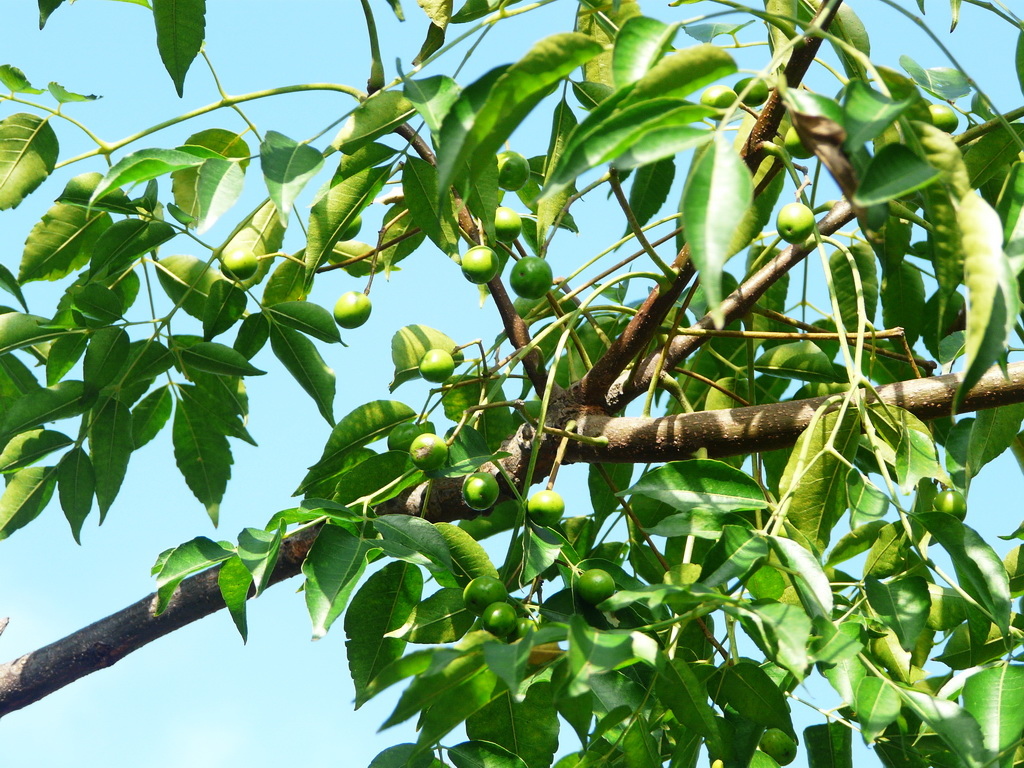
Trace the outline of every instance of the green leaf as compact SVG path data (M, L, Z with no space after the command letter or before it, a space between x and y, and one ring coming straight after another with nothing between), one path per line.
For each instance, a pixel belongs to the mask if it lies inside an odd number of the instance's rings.
M1016 124L1007 130L1001 126L983 136L963 153L963 163L969 175L968 184L970 188L978 188L993 178L1001 181L1007 166L1017 161L1021 142L1024 137L1024 125ZM966 194L967 189L958 187L955 190L958 195Z
M303 494L313 485L335 476L346 467L346 459L353 451L384 437L398 424L408 421L416 415L414 411L403 403L395 401L377 400L359 406L340 420L331 432L321 457L310 469L295 494Z
M418 603L402 625L389 633L389 637L397 638L413 643L434 644L455 642L464 636L475 621L475 616L466 609L461 588L443 588Z
M81 543L81 531L85 520L91 510L95 487L95 475L89 455L79 446L75 446L62 457L57 469L57 481L60 504L77 543Z
M655 648L652 639L638 632L609 632L599 631L587 625L582 616L574 615L571 620L568 637L569 645L567 653L569 682L566 689L569 696L575 696L590 690L590 678L642 659L653 662L655 658Z
M960 202L957 219L962 235L965 272L964 282L968 291L966 354L967 362L963 380L955 396L954 407L992 364L1001 357L1019 310L1014 272L1002 247L1002 224L993 208L974 192L969 192Z
M28 113L16 113L0 121L0 210L12 209L41 184L54 169L59 151L58 140L48 120Z
M450 555L453 567L452 573L460 586L464 587L473 579L480 576L490 576L498 579L498 572L484 548L467 532L458 526L442 522L435 524L435 528L445 541Z
M781 377L814 382L836 382L837 372L828 356L813 341L805 340L780 344L769 348L758 357L754 363L755 369L761 372Z
M307 607L312 623L314 640L324 637L331 625L344 609L353 590L366 565L366 556L371 544L338 526L327 524L321 530L302 566L302 572L306 578L304 589Z
M919 86L941 98L952 101L970 93L971 87L966 77L960 72L951 68L939 67L924 69L907 55L901 55L899 60L900 64Z
M244 315L247 302L245 292L235 284L226 280L219 280L214 282L210 288L202 319L204 340L208 341L230 329Z
M417 567L401 561L390 563L369 578L354 596L344 622L348 663L356 693L355 708L359 708L369 697L367 686L384 667L401 657L406 646L406 641L386 635L404 624L421 598L423 582L421 570Z
M926 623L931 605L928 585L924 578L917 576L909 576L885 583L869 576L865 580L865 589L869 605L882 621L896 633L902 647L908 651L913 650Z
M971 428L968 442L966 470L969 479L977 476L982 467L1000 455L1015 442L1024 416L1024 405L1016 404L979 411Z
M217 574L220 593L236 627L243 641L247 641L248 631L246 605L252 581L252 576L243 564L239 557L235 556L230 558L222 564Z
M392 338L391 345L392 358L395 368L394 378L389 387L389 391L393 392L401 384L419 377L419 363L425 353L431 349L441 349L453 353L457 345L454 340L442 332L424 325L410 325L399 329Z
M452 256L458 253L459 245L454 203L451 195L447 194L437 197L437 171L431 164L411 156L406 162L402 175L402 186L406 205L413 221L445 254Z
M249 376L262 375L267 373L252 366L244 356L232 348L216 342L201 341L180 350L181 361L185 367L225 376Z
M998 765L1002 768L1010 768L1014 763L1014 747L1018 744L1024 725L1024 666L1005 663L998 666L978 671L967 679L963 689L964 707L981 727L984 746L993 754L1001 755Z
M279 528L272 531L250 528L246 528L239 534L237 551L242 564L251 576L251 581L256 587L255 596L259 596L269 584L279 553L283 533L283 529Z
M17 280L6 266L0 264L0 288L16 298L23 309L27 312L28 308L21 288Z
M709 702L705 680L697 677L690 664L679 658L670 660L663 654L659 654L657 668L656 693L681 724L705 737L710 748L718 754L722 753L724 746L719 730L718 721Z
M270 327L271 345L275 355L282 363L292 376L315 402L321 414L329 424L334 425L333 406L336 385L334 371L326 365L313 343L299 332L273 323Z
M195 184L193 196L196 222L195 227L197 234L202 234L209 230L220 218L227 211L234 206L241 194L244 182L244 172L238 162L221 158L209 158L202 163L195 172Z
M851 728L844 723L831 722L825 724L810 726L804 730L804 743L807 753L809 768L854 768L852 753L852 739Z
M46 383L51 386L57 383L78 363L86 349L90 337L84 333L76 333L61 336L54 340L50 347L46 360L47 378Z
M741 623L747 632L767 655L769 659L792 672L797 679L803 679L812 660L808 650L812 627L811 619L801 606L762 600L739 614Z
M260 146L260 161L266 185L271 199L277 210L281 225L286 226L294 201L306 184L323 167L323 154L308 144L297 142L275 131L268 130Z
M864 207L868 207L893 200L925 187L936 181L941 175L940 171L929 165L903 144L891 143L881 148L869 162L854 196L854 203Z
M678 29L678 24L667 25L653 18L641 16L628 18L622 25L615 39L612 57L612 68L615 87L620 89L635 82L648 72L670 47Z
M477 669L473 674L464 677L458 673L450 677L443 673L437 677L442 677L436 681L437 695L432 697L433 701L429 707L425 708L420 723L420 732L418 743L423 748L436 743L453 729L459 726L477 711L481 709L502 692L503 687L498 685L497 678L485 667ZM472 667L480 656L474 653ZM450 666L457 668L457 662Z
M632 487L618 495L640 495L660 501L679 511L688 511L697 508L722 513L740 510L764 509L768 505L760 488L747 474L723 462L705 459L694 459L685 461L671 462L647 473Z
M886 327L903 327L908 344L914 344L920 335L925 308L923 280L920 271L908 261L902 261L896 266L887 268L884 273L881 292L883 321Z
M0 66L0 82L9 90L16 93L22 93L39 94L43 92L41 89L34 88L28 80L22 70L12 65L6 64Z
M446 754L456 768L528 768L532 766L549 765L551 760L550 755L545 762L527 762L521 757L521 753L507 749L491 740L485 741L472 741L464 742L448 749Z
M704 44L677 51L661 59L644 76L637 80L629 99L633 102L655 97L683 98L712 83L737 71L735 61L723 48L708 44Z
M852 409L846 412L841 422L836 412L827 413L820 417L800 436L791 454L780 482L780 498L790 497L785 519L823 551L827 547L833 529L846 509L846 476L849 465L824 449L834 431L833 449L842 456L851 458L858 448L859 420Z
M710 684L713 699L722 706L730 705L742 716L759 725L767 727L777 727L789 733L794 732L790 717L788 704L782 691L761 667L749 661L742 661L733 665L720 668L716 676Z
M132 442L131 412L129 407L116 398L110 397L94 410L89 427L89 437L90 455L96 479L96 497L100 511L101 524L121 487L134 446Z
M645 225L661 210L667 199L675 177L675 161L670 157L638 168L634 174L629 197L629 205L641 226Z
M172 438L176 463L193 495L204 505L214 525L219 522L219 506L228 482L233 461L227 438L194 399L183 398L176 404L172 428Z
M102 233L92 252L92 271L95 275L118 274L144 254L152 251L175 236L178 232L169 224L162 221L146 221L139 219L129 219L116 222ZM168 260L179 258L192 258L171 256Z
M919 691L900 688L898 692L906 706L932 728L967 768L982 768L991 764L993 756L986 746L982 732L977 722L968 712L952 701L931 696Z
M459 96L461 90L457 84L451 77L441 75L414 80L406 78L403 88L404 95L414 106L416 110L426 123L431 132L435 134L439 131L445 116Z
M875 677L866 677L859 682L856 693L856 709L865 743L871 743L898 717L900 710L900 698L893 685L882 679Z
M50 82L47 87L48 90L55 100L62 104L67 103L91 101L101 98L100 96L79 94L68 90L58 83L54 82Z
M197 537L176 547L154 567L154 573L158 587L157 592L157 604L154 612L157 616L167 608L174 593L180 583L185 577L208 568L233 556L234 552L205 537Z
M123 185L145 181L182 169L200 165L206 159L186 151L166 149L143 149L127 155L110 168L94 190L89 200L90 204L96 202L108 191ZM162 0L167 3L175 0Z
M305 266L291 259L282 259L274 269L266 283L261 304L267 309L280 303L305 301L308 293L305 281Z
M337 325L334 321L331 313L318 304L305 301L283 301L265 309L268 316L288 327L304 333L317 339L331 343L337 343L341 341Z
M122 371L128 358L130 349L130 339L127 332L121 327L108 327L97 330L89 340L83 363L83 377L86 382L97 390L113 382Z
M157 47L162 61L174 84L179 97L183 96L183 85L186 74L192 62L201 49L205 34L205 20L206 4L205 0L151 0L157 36Z
M0 442L25 429L45 423L75 416L85 411L91 404L91 398L82 381L64 381L45 389L41 388L21 396L9 405L0 424Z
M849 151L855 152L865 144L881 135L913 102L912 98L896 101L889 98L874 89L863 80L853 79L845 90L843 102L844 118L843 125L847 133L843 146Z
M166 423L172 412L173 399L170 392L170 384L161 387L150 393L134 407L132 415L132 441L136 450L152 440L160 431Z
M57 467L28 467L17 472L13 475L0 496L0 540L7 538L16 530L28 524L40 514L51 498L56 481Z
M377 138L391 132L409 120L416 112L414 104L405 96L395 91L379 91L358 105L331 143L333 148L346 154L351 154Z
M705 561L701 582L709 587L723 586L734 579L742 580L767 558L769 553L768 545L763 536L754 535L745 527L733 525L724 525L719 547L714 552L722 552L719 559Z
M489 160L523 120L560 80L577 68L602 52L602 47L585 35L574 33L560 33L545 38L534 45L524 57L503 71L489 73L465 90L452 106L441 127L438 160L438 194L445 193L450 184L460 184L467 171L470 178L474 177L484 162Z
M304 257L306 268L306 286L312 285L316 269L326 261L334 246L348 227L380 191L391 173L390 166L366 168L348 176L339 174L334 177L327 192L314 203L310 212L308 236Z
M858 307L858 297L862 298L864 309L864 320L869 324L874 322L877 307L879 288L876 270L876 261L874 253L870 247L864 248L855 246L849 248L845 253L841 250L834 251L829 258L829 269L835 294L844 328L849 332L854 332L862 325Z
M383 539L375 543L383 548L388 555L413 563L426 566L434 571L452 571L451 557L446 540L433 524L421 518L398 515L389 515L374 519L373 523Z
M987 611L991 619L1005 635L1009 630L1010 604L1008 577L1002 562L989 545L976 531L962 523L952 515L939 512L916 513L913 518L919 521L946 551L953 562L961 587Z
M812 552L792 539L775 536L767 536L768 540L775 554L790 571L802 604L810 615L830 619L834 606L834 601L831 584L818 559Z
M35 280L56 280L83 266L89 261L98 239L111 225L110 214L100 211L89 211L80 207L58 203L49 209L32 229L26 241L19 270L19 281L23 283Z
M7 474L31 465L53 452L72 444L73 440L62 433L52 430L37 429L23 432L12 438L0 452L0 473Z

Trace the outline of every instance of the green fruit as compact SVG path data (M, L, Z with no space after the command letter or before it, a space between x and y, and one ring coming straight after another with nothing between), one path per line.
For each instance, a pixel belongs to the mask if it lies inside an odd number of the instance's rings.
M470 508L479 511L483 511L491 508L497 500L499 493L499 486L494 476L485 472L479 472L465 477L462 490L464 500Z
M755 107L761 105L768 99L770 92L768 85L763 80L748 77L742 79L736 83L733 89L740 97L743 104L750 107Z
M797 753L797 745L793 738L784 731L778 728L768 728L762 736L758 747L781 766L785 766L793 762Z
M933 501L933 507L936 511L950 514L956 517L960 520L964 520L966 516L967 506L965 498L959 491L949 489L941 492L936 495Z
M792 158L801 159L806 159L812 157L814 153L805 147L800 137L795 128L791 127L787 131L784 138L784 148Z
M513 636L512 634L513 639L521 639L531 630L537 631L537 624L533 620L526 618L518 618Z
M352 240L359 232L362 225L362 221L361 214L357 214L355 218L351 221L342 233L340 240Z
M498 637L506 637L516 630L517 622L515 609L506 602L496 602L486 607L481 617L481 623L484 629Z
M944 104L929 104L928 108L933 125L944 132L951 133L956 130L959 125L959 118L954 110Z
M389 434L387 440L387 446L390 451L399 451L408 452L414 439L420 434L433 433L434 427L432 423L428 422L419 423L409 422L405 422L393 428Z
M223 255L221 259L222 266L233 278L240 281L245 280L253 276L256 272L258 268L258 258L251 250L241 249L237 249Z
M517 191L525 185L530 175L530 166L528 160L521 154L511 151L504 151L497 156L498 174L498 183L500 188L509 191Z
M495 277L500 269L500 263L496 254L491 248L484 246L473 246L462 257L462 271L467 280L476 284L485 284Z
M424 433L414 438L410 445L409 451L414 465L421 470L429 471L438 469L446 463L448 456L448 447L443 438L433 433Z
M776 221L776 225L779 235L786 241L790 243L802 243L814 231L815 221L813 211L805 205L794 202L786 205L779 211Z
M602 569L590 569L580 574L577 584L577 590L581 598L586 602L592 605L597 605L612 596L616 589L613 577L606 571Z
M549 263L541 258L529 256L517 261L511 271L509 279L510 285L517 296L526 299L538 299L544 296L552 286L553 273Z
M451 354L443 349L430 349L422 357L419 364L420 376L427 381L435 383L443 383L454 373L455 363Z
M565 510L565 503L560 494L551 490L543 490L531 495L527 505L527 511L532 521L537 524L546 527L552 526L560 521Z
M504 584L496 578L489 576L480 576L471 580L465 587L463 593L465 608L479 617L487 608L496 603L503 603L508 597L508 593Z
M522 221L520 216L515 210L502 206L495 209L495 237L500 242L509 243L515 240L520 234L522 230Z
M341 295L334 306L333 314L335 321L340 327L348 329L356 328L364 324L370 316L372 309L372 305L368 296L361 292L350 291Z
M718 109L724 109L730 107L736 102L737 98L736 92L727 86L718 84L709 87L703 92L700 98L701 104L710 107Z

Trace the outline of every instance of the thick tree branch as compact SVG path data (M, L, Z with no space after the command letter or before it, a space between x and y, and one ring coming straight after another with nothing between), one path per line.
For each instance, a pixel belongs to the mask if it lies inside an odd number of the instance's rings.
M152 595L61 640L0 666L0 717L24 707L97 670L108 667L148 643L225 607L217 582L218 567L183 580L165 613L153 617L156 595ZM792 444L826 398L813 399L652 419L610 417L593 413L578 416L581 431L591 436L605 435L610 445L601 448L573 442L566 456L567 461L613 462L662 461L687 458L703 447L709 456L722 457L772 449ZM949 415L953 396L963 376L958 374L895 383L878 388L883 401L905 408L924 420ZM998 368L992 368L964 398L960 413L1024 401L1024 362L1009 365L1007 379ZM298 574L319 529L311 528L285 539L270 584L277 583ZM502 462L514 478L528 465L531 429L524 428L505 446L513 455ZM462 484L457 480L437 482L434 491L453 506L430 515L430 519L458 520L462 509L469 518L478 514L456 502L450 490ZM420 514L422 487L399 502L381 506L377 511ZM545 441L553 453L554 439Z
M565 459L580 462L660 462L688 458L703 449L708 457L725 457L770 450L792 445L828 397L808 399L723 410L705 411L657 418L611 417L600 414L590 414L579 419L581 433L594 437L607 437L608 445L599 449L582 442L574 443ZM878 387L880 402L900 407L925 420L951 415L954 395L963 377L962 373L904 381ZM1008 365L1007 378L998 367L990 369L964 399L957 412L976 411L1024 401L1024 362ZM868 402L877 402L879 398L869 395Z

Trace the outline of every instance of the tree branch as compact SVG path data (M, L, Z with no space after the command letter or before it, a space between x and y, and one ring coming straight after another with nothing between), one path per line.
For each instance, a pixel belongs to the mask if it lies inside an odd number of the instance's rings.
M826 398L648 419L588 413L579 417L580 431L589 436L606 436L610 444L601 448L572 440L565 462L646 462L684 459L703 448L711 458L738 455L784 447L794 442ZM21 709L98 669L108 667L152 641L225 607L217 582L219 567L184 579L165 613L154 617L155 594L54 643L0 666L0 716ZM924 420L949 415L954 394L963 378L961 373L884 385L878 389L882 401L907 409ZM1009 364L1007 378L994 366L965 397L958 412L974 411L1024 401L1024 363ZM310 528L285 539L270 584L275 584L298 574L319 529ZM448 506L429 518L453 520L480 514L466 508L441 486L461 487L461 480L437 484L431 495L439 492ZM513 453L506 468L519 475L528 463L530 428L523 428L506 447ZM378 512L403 512L420 513L416 492L422 494L422 487L401 501L380 506ZM556 440L544 441L553 448Z

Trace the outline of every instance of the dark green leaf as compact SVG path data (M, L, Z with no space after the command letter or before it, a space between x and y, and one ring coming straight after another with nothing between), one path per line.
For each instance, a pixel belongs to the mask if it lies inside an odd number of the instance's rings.
M51 430L36 429L20 433L11 439L0 451L0 473L7 474L31 465L53 452L72 444L74 441L62 433Z
M267 373L252 366L244 356L232 348L216 342L205 342L201 341L179 351L182 363L186 369L191 368L198 370L225 376L249 376L262 375Z
M266 313L275 320L289 327L302 332L317 339L331 343L341 342L340 336L337 325L334 321L331 313L318 304L305 301L284 301L267 308Z
M176 404L172 429L172 436L176 463L188 486L195 496L206 508L208 514L215 526L219 518L219 506L228 482L233 461L228 440L193 399L183 398Z
M157 46L162 61L174 84L179 97L183 95L183 85L186 74L192 62L200 50L204 40L206 4L205 0L151 0L157 36Z
M140 448L154 438L166 423L171 414L173 399L170 392L170 385L165 385L150 393L141 401L135 407L132 414L132 441L135 449Z
M96 496L102 522L121 487L134 446L132 442L131 410L118 399L112 397L107 399L94 411L89 428L90 455L96 479Z
M89 211L81 207L58 203L49 209L32 229L26 241L19 270L19 278L21 282L58 279L85 265L93 255L96 242L111 225L110 214L100 211Z
M268 131L260 146L260 160L264 177L271 199L276 207L282 226L286 225L295 199L307 183L323 167L323 156L321 152L305 143L299 143L275 131Z
M270 339L273 352L293 377L315 402L321 414L329 424L334 425L333 410L333 403L335 395L335 378L334 371L326 365L316 348L310 340L297 331L274 324L270 328Z
M304 590L307 608L313 625L313 639L319 639L325 636L331 625L344 609L349 597L366 565L366 555L370 547L368 542L337 526L328 524L322 528L301 569L306 578Z
M58 492L62 509L69 523L76 542L81 543L80 534L85 520L91 510L95 487L95 473L88 455L81 447L77 446L62 456L57 473Z
M175 591L182 580L189 575L208 568L231 557L234 553L221 545L205 537L198 537L175 548L153 567L158 587L155 611L157 616L166 609Z

